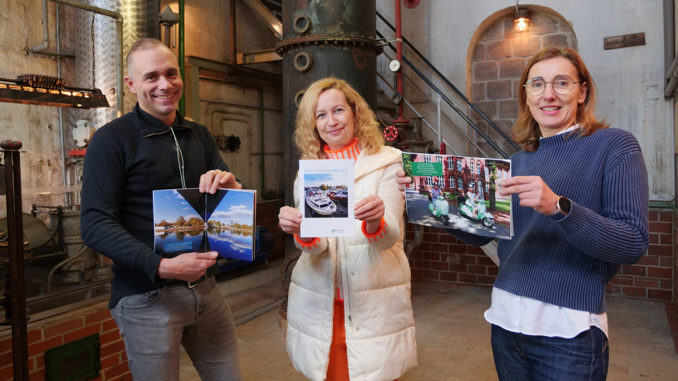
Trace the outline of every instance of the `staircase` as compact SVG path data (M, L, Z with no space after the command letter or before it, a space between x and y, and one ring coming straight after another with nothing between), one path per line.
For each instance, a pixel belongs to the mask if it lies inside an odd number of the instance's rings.
M435 137L437 147L442 143L455 155L507 158L520 149L507 134L488 118L422 54L403 36L404 51L402 63L404 86L407 90L406 94L397 94L394 74L392 79L387 78L379 72L388 72L387 64L396 57L395 36L395 28L377 11L378 26L377 37L385 41L385 52L379 57L378 66L378 77L386 96L402 100L409 114L421 119L422 127L428 131L426 135ZM492 136L497 137L496 141Z

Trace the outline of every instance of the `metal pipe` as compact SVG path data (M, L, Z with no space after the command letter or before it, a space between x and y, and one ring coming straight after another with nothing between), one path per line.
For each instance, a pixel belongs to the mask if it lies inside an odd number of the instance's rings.
M440 97L451 107L455 110L460 117L465 120L467 124L473 128L475 132L482 136L485 141L491 146L504 158L509 158L509 155L505 152L486 134L458 107L436 86L417 69L412 62L410 62L407 58L403 57L403 61L430 87L439 94Z
M407 44L409 49L417 55L428 67L432 71L448 86L461 98L467 103L469 107L475 111L482 118L510 144L518 151L522 150L511 138L498 127L481 111L455 86L421 53L404 37L402 37L402 41ZM378 12L376 12L377 17L388 26L392 30L396 29ZM377 36L383 39L383 35L377 31ZM389 42L389 48L394 49Z
M22 143L18 141L11 141L5 140L0 145L4 154L8 242L8 257L9 290L5 290L6 298L9 302L9 307L6 312L6 319L11 321L12 327L12 351L14 380L28 380L27 320L25 289L25 282L24 263L21 188L20 163L20 150Z
M124 60L123 55L123 18L120 13L89 5L80 3L74 0L50 0L56 3L61 3L76 8L91 11L114 19L116 23L116 43L118 52L117 65L117 116L119 117L124 114L124 83L123 64Z
M258 109L262 108L259 106L249 105L240 103L230 102L217 99L207 98L199 98L199 101L209 103L221 104L229 106L250 109ZM267 111L280 112L284 111L282 109L273 107L264 107L263 109ZM231 82L226 82L229 83Z
M401 13L401 0L395 0L396 6L395 13L396 11L396 57L399 62L402 62L402 36ZM403 68L401 67L396 73L396 82L398 94L402 97L404 92L403 83L403 74L402 72ZM396 121L401 122L406 122L406 119L404 117L404 105L400 103L397 109L397 117Z
M230 41L229 46L229 55L231 58L231 64L236 64L237 60L236 39L236 9L235 0L230 0L229 6L229 37Z
M261 195L263 196L265 189L265 157L264 153L265 151L265 147L264 116L264 99L263 88L258 88L260 108L259 107L260 123L260 150L261 154L260 158L261 186Z
M179 33L179 47L178 57L181 79L185 78L185 61L184 63L185 47L185 0L179 0L179 23L178 27ZM182 115L185 115L186 102L185 99L185 92L183 92L181 98L179 105L179 110ZM200 112L196 109L196 113Z
M438 127L437 125L438 144L440 147L440 145L442 141L442 127L441 106L441 98L438 94L437 101L437 121Z
M64 124L63 107L58 107L59 133L61 149L62 173L62 185L66 186L68 181L67 180L66 152L64 132ZM56 3L55 6L55 12L56 26L55 35L56 51L59 56L61 51L60 30L60 4ZM61 59L58 55L56 59L57 63L57 77L62 78L62 66ZM70 193L66 193L64 198L66 205L70 205Z
M674 60L675 54L675 0L664 0L663 3L664 43L664 60L665 70L669 73L674 72L668 67L672 65L672 60Z
M47 277L46 292L48 295L51 291L51 287L52 279L56 271L67 264L74 261L79 258L86 253L89 247L83 244L83 245L79 252L75 256L69 257L59 263L52 268Z
M59 51L56 53L45 51L50 47L49 34L49 27L48 29L49 21L47 0L43 0L43 14L42 18L43 28L43 40L42 44L38 45L29 49L31 53L53 57L58 59L66 57L69 58L75 58L75 53L69 53L61 54ZM57 29L59 24L58 7L57 9L57 17L56 15Z
M49 48L50 44L49 39L48 7L47 0L42 0L43 21L42 19L43 27L43 42L39 45L30 48L31 53L39 53Z
M664 96L668 98L672 97L675 90L678 85L678 55L673 61L667 73L666 74L666 78L669 82L666 84Z
M456 129L459 134L463 137L479 151L482 155L480 156L488 157L487 153L483 150L472 140L468 137L464 131L463 131L445 115L446 119L450 122L452 127ZM420 118L433 133L436 133L436 130L426 119L407 99L403 99L404 104L419 118ZM377 73L378 78L382 80L391 90L395 92L395 90L381 74ZM446 144L446 146L450 148L455 155L458 155L449 143L445 139L441 137L442 142Z
M120 16L120 20L116 18L116 30L118 45L118 54L117 97L117 117L121 117L124 113L124 74L123 65L124 61L123 54L124 56L123 47L123 23L122 16Z
M669 98L673 97L674 92L678 86L678 58L677 56L672 66L673 70L666 74L669 81L667 85L664 92L665 97Z

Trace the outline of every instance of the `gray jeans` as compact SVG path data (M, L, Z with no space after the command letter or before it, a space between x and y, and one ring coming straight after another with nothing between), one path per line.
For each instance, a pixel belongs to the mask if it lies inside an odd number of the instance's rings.
M230 380L242 380L238 359L236 333L231 310L217 289L214 277L210 277L193 288L189 288L181 284L170 286L140 294L123 297L111 311L124 340L130 369L135 380L179 381L180 365L180 345L183 345L203 381Z

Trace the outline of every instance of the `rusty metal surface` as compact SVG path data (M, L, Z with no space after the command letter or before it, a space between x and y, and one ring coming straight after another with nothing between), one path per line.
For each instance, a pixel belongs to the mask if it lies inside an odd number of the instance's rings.
M376 1L352 0L345 1L333 0L318 1L314 0L283 2L283 20L284 30L283 41L276 46L276 50L283 56L283 79L285 115L286 125L293 126L294 114L296 114L295 95L316 80L331 75L344 79L356 88L372 107L376 106L376 57L380 50L375 40L376 30ZM299 53L303 53L312 60L312 65L294 65L294 59Z
M376 0L291 0L282 2L283 40L276 48L283 59L283 101L284 135L288 140L283 142L285 158L285 170L289 175L285 187L285 205L293 205L293 181L298 165L298 156L292 139L297 109L295 101L312 82L328 76L333 76L346 80L363 96L371 107L376 107L376 56L381 52L375 39L376 31ZM288 252L293 248L288 243Z
M358 38L346 36L320 35L311 35L295 38L291 38L276 44L276 53L281 54L291 47L298 47L310 45L323 45L327 46L338 45L350 47L371 48L375 50L378 54L382 51L382 47L380 43L373 39Z
M283 20L284 30L283 39L295 38L299 34L293 27L295 19L301 16L306 16L312 22L306 34L346 36L358 38L374 39L376 27L376 2L372 0L326 0L322 1L314 0L292 0L283 2Z

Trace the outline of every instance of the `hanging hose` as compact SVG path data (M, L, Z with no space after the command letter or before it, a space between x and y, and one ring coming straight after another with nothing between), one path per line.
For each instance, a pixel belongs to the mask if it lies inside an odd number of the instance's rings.
M46 293L50 293L51 289L52 278L57 269L71 262L85 254L89 248L85 245L83 245L82 249L74 256L68 258L57 264L49 273L47 278Z

